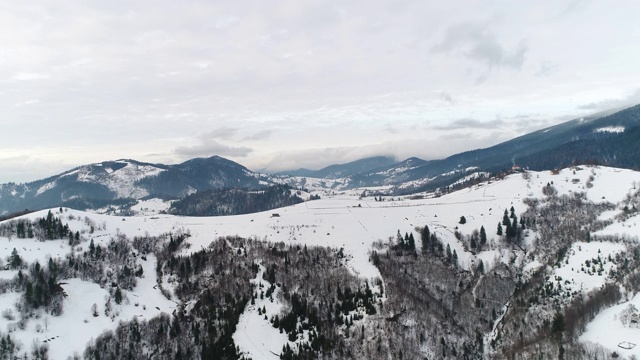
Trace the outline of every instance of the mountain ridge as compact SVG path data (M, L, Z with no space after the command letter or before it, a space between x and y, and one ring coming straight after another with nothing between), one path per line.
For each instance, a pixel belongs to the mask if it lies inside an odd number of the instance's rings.
M0 185L0 214L51 207L66 206L81 209L95 209L110 205L127 205L144 198L180 199L200 191L240 188L258 188L282 184L304 189L311 182L320 187L335 190L343 190L361 187L387 187L387 193L404 194L442 189L454 184L464 186L464 179L474 177L474 173L491 174L509 171L513 165L536 170L559 168L574 164L598 164L631 169L640 167L640 104L615 112L609 112L576 119L526 134L488 148L471 150L436 160L425 160L414 157L399 161L387 156L376 156L341 164L334 164L316 171L301 169L291 174L270 175L254 172L240 164L219 156L191 159L179 164L168 165L147 163L129 159L123 159L83 165L50 177L23 184L8 183Z

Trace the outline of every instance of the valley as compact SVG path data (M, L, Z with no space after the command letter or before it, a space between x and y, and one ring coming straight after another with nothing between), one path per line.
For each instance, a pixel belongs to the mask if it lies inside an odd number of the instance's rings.
M279 358L288 347L293 354L356 359L364 354L396 357L401 348L406 357L443 355L448 358L501 358L527 338L539 348L525 347L530 354L556 354L558 346L540 333L555 313L571 307L572 299L583 297L606 286L620 287L620 300L610 309L618 309L637 302L637 284L630 280L636 273L639 229L637 207L640 172L604 167L582 166L551 172L518 172L446 194L427 193L408 196L364 196L370 189L316 190L319 199L269 211L235 216L189 217L160 214L167 207L159 199L139 202L137 216L111 216L62 208L36 212L3 222L0 233L5 264L10 264L13 248L24 262L19 268L0 271L6 289L0 297L2 310L14 315L1 319L0 330L22 345L20 351L30 352L33 345L46 346L51 359L77 355L93 358L84 348L104 331L117 331L131 321L151 321L162 313L174 318L162 321L199 321L193 306L202 302L202 291L216 288L207 278L221 270L205 266L191 275L171 265L171 261L209 255L213 248L228 254L211 261L234 262L234 258L256 265L256 273L240 275L246 282L236 297L249 289L275 289L266 301L261 295L236 318L237 329L232 333L238 356L248 358ZM61 274L57 278L68 297L61 298L62 312L57 317L41 307L26 312L20 305L21 288L16 282L18 270L26 272L36 263L69 262L71 257L87 258L89 246L115 250L113 241L129 243L133 255L102 262L103 274L83 275L83 271ZM273 327L273 317L283 317L291 307L291 292L298 290L310 307L322 313L330 292L302 290L317 280L331 288L346 283L356 288L371 287L374 310L369 312L362 302L345 313L347 326L333 323L314 328L302 317L297 326L310 326L294 340ZM608 355L640 356L639 349L617 349L616 339L599 333L600 323L635 331L610 318L618 314L609 309L584 329L568 334L562 341L567 353L583 351L586 343L600 344ZM17 223L45 218L49 212L68 226L70 234L79 233L79 240L70 247L68 239L41 241L17 236ZM512 209L517 219L528 219L512 239L496 234L496 227ZM307 272L303 253L321 251L316 261L333 263L326 274ZM132 286L123 285L122 268L142 269ZM442 250L423 249L425 226ZM524 293L532 302L523 314L518 297ZM364 349L356 339L365 336L378 345ZM587 216L595 221L572 225L571 216ZM315 333L334 345L312 346ZM208 286L182 290L186 279ZM125 300L115 306L114 289L121 289ZM268 280L266 273L271 262L278 281ZM305 285L299 277L306 273L316 279ZM415 249L397 242L413 237ZM523 317L530 319L524 328L512 322ZM483 227L487 238L481 246L478 233ZM325 276L345 277L342 281L321 280ZM99 316L91 315L92 303L97 305ZM170 238L183 241L172 248ZM574 199L582 204L572 213ZM152 353L150 344L139 352ZM467 303L478 310L468 314ZM505 280L486 282L496 275ZM290 271L283 274L283 258Z

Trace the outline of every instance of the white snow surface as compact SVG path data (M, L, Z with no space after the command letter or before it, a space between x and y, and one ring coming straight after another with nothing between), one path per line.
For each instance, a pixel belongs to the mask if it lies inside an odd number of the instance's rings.
M577 291L584 293L602 286L608 281L610 272L617 269L617 265L608 258L615 259L615 255L626 249L623 244L593 241L588 243L584 242L577 242L573 243L560 267L555 270L554 274L556 278L551 280L561 283L563 289L570 292ZM598 266L602 261L602 267Z
M56 183L57 182L53 181L43 185L36 191L36 195L39 195L55 187Z
M607 126L609 127L605 127L599 128L594 130L594 132L599 133L605 133L603 132L612 133L622 133L625 131L625 127L623 126Z
M66 176L77 175L77 181L94 183L98 182L102 183L112 191L116 193L118 197L124 198L128 197L135 198L141 198L149 194L145 189L135 186L135 182L147 177L157 175L165 170L149 165L135 164L125 160L118 160L117 163L124 164L125 166L116 170L109 167L103 167L107 175L97 175L92 171L92 167L101 166L103 164L93 164L89 166L84 166L63 175Z
M158 214L163 211L167 211L171 205L171 201L165 201L161 199L155 198L146 200L138 201L138 203L130 208L137 216L152 216Z
M165 170L148 165L139 165L126 162L126 166L115 171L110 172L108 177L106 179L106 185L110 190L115 192L118 197L123 197L140 198L148 195L147 191L135 186L135 182L149 176L154 176L164 171Z
M625 358L630 358L631 356L640 357L640 328L636 327L625 326L622 322L620 318L621 313L631 304L640 310L640 294L636 294L631 300L611 307L602 311L592 322L587 325L586 330L579 338L580 341L600 344L612 352L616 352ZM637 345L631 349L625 349L617 346L624 342L629 342Z
M277 287L271 298L266 298L260 299L259 294L266 291L270 284L262 279L265 270L262 265L255 279L251 280L251 284L255 286L254 292L258 294L257 298L254 305L248 304L244 312L240 317L237 327L237 331L233 335L234 342L242 349L243 354L247 355L253 359L278 359L284 345L288 343L288 335L273 327L269 320L276 315L279 315L283 305L279 300L278 295L281 289ZM264 309L267 313L259 314L258 309Z

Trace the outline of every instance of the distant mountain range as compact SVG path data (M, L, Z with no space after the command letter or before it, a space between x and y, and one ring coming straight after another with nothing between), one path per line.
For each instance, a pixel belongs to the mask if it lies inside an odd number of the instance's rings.
M301 188L313 182L318 186L338 190L360 187L387 186L390 192L405 193L433 190L476 177L480 174L507 171L514 165L535 170L544 170L586 163L633 169L640 168L640 105L609 114L602 114L573 120L519 137L492 147L464 152L444 159L427 161L415 157L400 161L382 156L363 159L345 164L332 165L320 170L301 169L272 175L256 173L237 163L217 156L194 159L175 165L152 164L129 160L119 160L81 166L58 175L25 184L8 183L0 185L0 215L24 210L63 206L81 209L95 209L111 205L127 205L146 198L180 199L200 191L236 188L257 188L280 184Z

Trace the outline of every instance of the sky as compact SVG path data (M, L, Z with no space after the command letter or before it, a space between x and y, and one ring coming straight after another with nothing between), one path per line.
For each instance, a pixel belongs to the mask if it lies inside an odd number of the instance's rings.
M125 158L154 163L176 164L194 157L223 156L256 171L278 171L303 167L313 169L375 155L436 159L467 150L490 146L526 133L589 114L640 103L640 1L557 1L397 1L301 0L171 1L10 1L0 0L0 182L25 182L47 177L83 164Z

